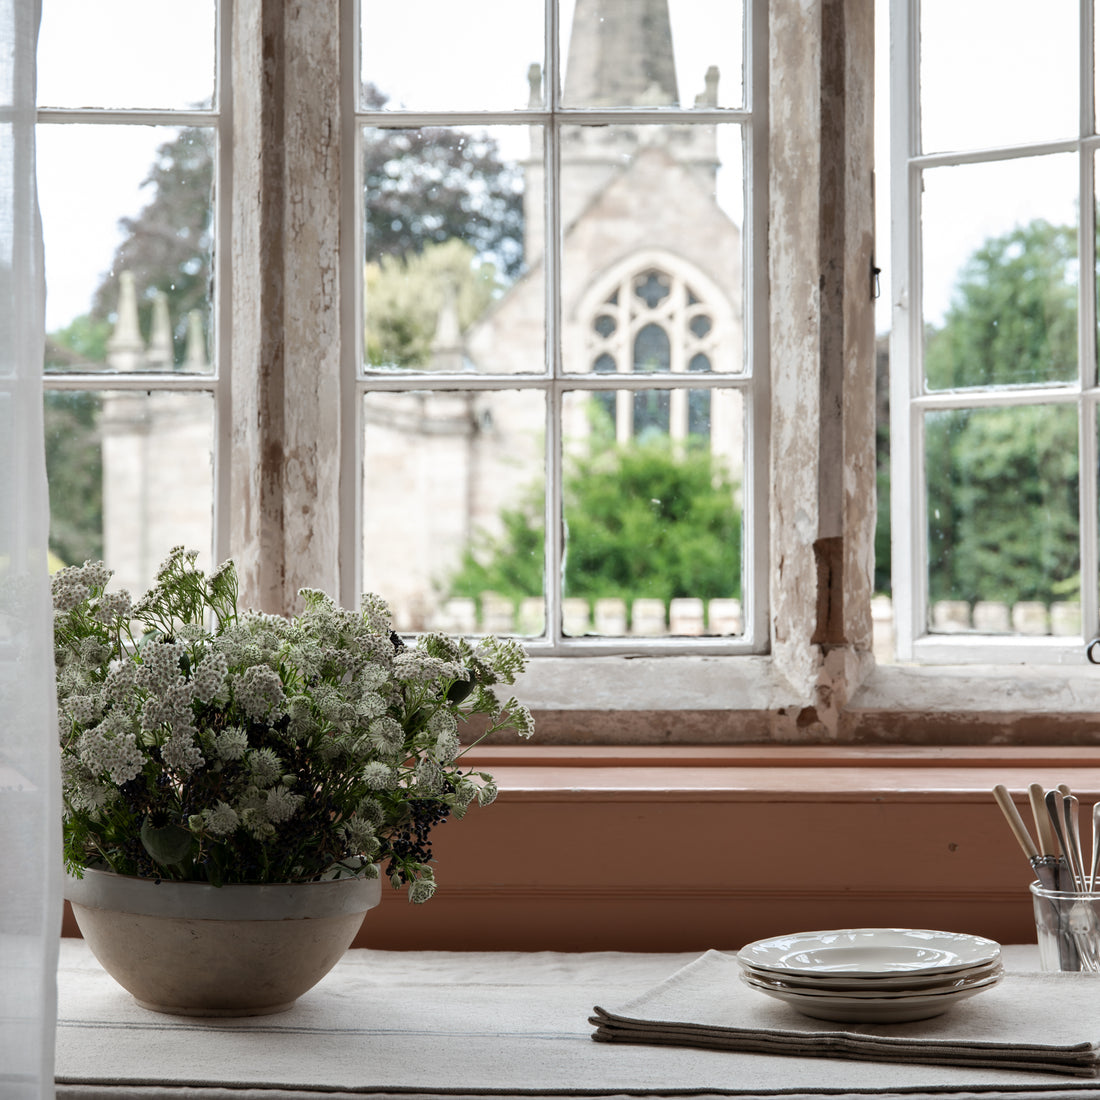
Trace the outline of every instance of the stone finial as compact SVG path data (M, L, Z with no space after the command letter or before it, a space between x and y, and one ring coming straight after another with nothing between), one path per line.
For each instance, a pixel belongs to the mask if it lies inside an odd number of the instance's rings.
M209 370L209 362L207 358L205 336L201 311L193 308L188 315L188 326L184 366L186 370L196 372Z
M707 70L705 77L705 84L704 91L696 95L694 103L695 107L716 107L718 103L719 68L712 64Z
M143 368L145 348L141 336L138 318L137 293L133 273L124 270L119 276L119 295L115 328L107 343L107 360L109 368L120 371L133 371Z
M433 369L443 371L462 371L464 364L463 344L457 310L457 296L454 286L448 283L445 289L443 303L439 311L435 333L431 345Z
M167 295L162 291L157 291L154 297L150 342L146 359L147 370L169 370L173 367L174 355L172 333Z
M542 73L540 64L533 63L528 67L527 79L529 87L529 97L527 107L532 108L539 108L543 107L542 88Z

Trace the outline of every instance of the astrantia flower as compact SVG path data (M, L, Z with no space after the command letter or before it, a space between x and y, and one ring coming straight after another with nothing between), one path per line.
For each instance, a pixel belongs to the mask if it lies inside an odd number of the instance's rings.
M269 821L275 824L279 824L292 818L304 800L303 796L289 791L284 786L278 786L267 791L265 809Z
M262 748L251 751L248 755L248 762L251 776L258 787L268 787L277 782L283 772L283 766L277 755L269 748Z
M210 833L216 836L227 836L235 832L240 823L239 815L232 807L223 801L219 800L216 805L203 811L202 818L204 825Z
M429 900L435 894L436 886L434 879L426 877L419 877L409 882L409 901L416 904L421 904Z
M372 761L363 768L362 779L369 790L388 790L396 786L396 774L393 768L380 761Z
M246 732L241 727L230 727L215 735L214 741L216 754L219 759L225 761L241 760L248 748L248 740Z

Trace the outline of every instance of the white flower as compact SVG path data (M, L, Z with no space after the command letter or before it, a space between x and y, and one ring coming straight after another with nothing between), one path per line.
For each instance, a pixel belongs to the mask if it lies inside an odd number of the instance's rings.
M203 821L210 834L217 836L227 836L233 833L238 827L240 823L239 815L232 807L223 801L219 800L215 807L205 809L202 815Z
M246 731L239 727L229 727L215 735L214 740L216 753L219 759L225 761L240 760L248 749L248 741Z
M466 670L456 663L445 661L418 650L405 649L394 657L394 674L402 681L415 682L452 681L458 679L466 679Z
M191 690L195 699L204 704L209 704L215 701L222 701L228 697L228 686L227 681L228 663L223 653L209 652L203 656L193 669L191 676Z
M195 740L196 729L192 726L180 726L174 728L161 747L161 755L165 765L182 776L187 776L202 766L206 762Z
M128 620L131 614L132 606L130 593L124 589L117 592L104 593L99 597L94 615L95 619L104 624L111 624L115 619Z
M258 719L266 719L270 716L278 716L282 713L286 698L282 683L277 672L263 664L249 666L240 676L234 678L233 690L235 699L248 716Z
M426 902L435 894L436 884L433 878L423 876L413 879L409 884L409 891L408 895L409 901L415 904L420 904Z
M476 797L479 806L485 806L490 804L496 799L498 791L496 785L493 781L489 780L481 785L478 789Z
M441 790L443 779L443 771L438 761L431 757L426 757L419 760L414 769L415 783L419 793L434 794Z
M508 712L508 716L514 725L518 736L525 739L530 739L534 733L534 720L529 707L522 705L513 697L504 705L504 710Z
M251 775L258 787L264 788L269 787L278 781L284 770L282 763L273 750L269 748L254 749L249 753L248 760Z
M115 784L120 785L129 781L142 772L144 757L132 732L118 732L110 730L105 723L83 733L77 741L77 750L81 760L93 775L97 776L107 773Z
M181 678L180 658L184 651L183 643L154 640L145 643L140 650L141 664L136 677L138 684L155 694L161 693Z
M267 792L265 810L268 820L274 824L285 822L294 816L304 799L302 795L292 793L284 787L280 786L271 789Z
M371 790L390 790L396 785L397 778L394 769L381 761L373 761L366 764L363 770L363 780Z
M349 846L363 853L377 849L378 843L372 824L357 814L351 814L343 824L343 831Z
M445 763L453 763L461 747L459 737L456 731L449 731L440 734L436 740L433 752L436 759Z

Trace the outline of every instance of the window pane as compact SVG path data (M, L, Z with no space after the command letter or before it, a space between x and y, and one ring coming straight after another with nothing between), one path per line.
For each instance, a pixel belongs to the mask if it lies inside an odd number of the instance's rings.
M1078 5L1070 0L1052 0L1039 11L1031 0L974 0L961 4L951 0L920 0L920 102L922 151L927 152L998 146L1077 136L1078 127Z
M1009 613L1020 604L1036 604L1046 611L1052 604L1080 597L1077 409L1070 404L929 412L925 420L930 614L930 630L982 626L975 618L979 604L998 604L1010 610L1003 615L1004 629L1029 630ZM951 614L938 605L945 601L957 604Z
M744 369L743 288L741 273L741 159L738 127L615 127L567 127L563 135L561 196L563 225L562 290L563 357L566 371L590 374L607 355L624 374L635 369L636 342L640 332L661 333L670 350L647 369L684 372L695 355L706 355L717 372L738 372Z
M541 393L525 391L422 391L407 393L369 393L363 400L363 588L383 596L392 608L396 628L403 631L431 629L530 634L542 633L545 484L545 399Z
M534 96L533 106L541 106L541 85L538 75L529 73L529 66L542 66L544 55L543 4L513 0L485 0L474 6L457 4L450 0L420 0L416 3L394 3L390 0L362 0L361 29L362 61L362 106L366 109L457 110L494 110L524 108Z
M923 302L926 383L929 389L1073 380L1077 372L1077 158L1071 154L929 170L924 173L922 240L924 267Z
M541 138L531 139L528 127L497 127L480 130L438 127L418 129L365 128L363 137L366 244L365 301L365 355L368 369L421 369L513 373L545 370L544 306L541 274L532 273L525 279L532 245L524 230L538 230L537 248L542 239L541 163L530 161L529 154L541 155Z
M213 481L213 399L208 393L47 391L44 406L47 469L51 510L50 549L54 565L80 564L87 559L103 559L115 572L114 583L138 596L152 583L156 570L173 546L180 544L198 551L203 568L211 564Z
M209 108L214 102L215 50L215 0L190 0L186 3L142 0L43 0L38 53L38 103L46 107L83 108Z
M614 391L568 391L563 398L563 487L565 522L564 629L567 635L741 634L742 556L743 400L736 390L643 389ZM639 406L648 412L643 422L638 416Z
M640 0L560 0L560 16L563 38L564 85L562 103L569 107L603 108L662 105L739 107L743 101L742 43L743 4L729 0L670 0L666 3Z
M39 125L37 147L47 283L46 367L57 370L179 370L203 372L211 371L213 130L202 128L91 125Z

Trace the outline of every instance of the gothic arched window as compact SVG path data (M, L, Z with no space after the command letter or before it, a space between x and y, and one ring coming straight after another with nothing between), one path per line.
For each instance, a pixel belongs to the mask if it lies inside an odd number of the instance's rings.
M646 266L621 279L599 304L591 318L588 341L590 370L596 373L673 375L710 370L716 337L715 313L692 287L690 279L656 266ZM601 391L596 399L615 423L616 436L621 442L657 431L681 440L691 436L710 438L710 390L684 390L672 386L636 389L618 399L612 391Z

